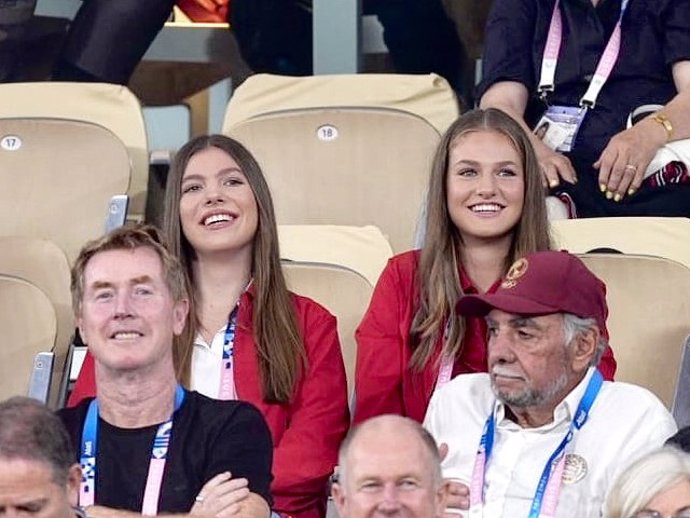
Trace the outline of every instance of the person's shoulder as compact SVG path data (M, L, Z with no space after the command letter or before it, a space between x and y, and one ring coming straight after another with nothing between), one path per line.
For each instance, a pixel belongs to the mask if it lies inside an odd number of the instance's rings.
M658 397L648 389L631 383L616 381L605 381L602 386L600 395L598 396L601 406L613 420L623 419L632 425L636 419L648 420L651 416L656 415L658 419L667 420L672 420L672 416Z
M471 401L479 403L486 401L492 402L495 397L492 392L490 379L488 373L470 373L466 374L460 374L435 391L434 396L438 402L456 401Z
M234 400L219 400L210 398L196 391L186 391L186 403L189 413L195 414L195 419L200 419L211 418L215 419L242 418L256 414L261 416L260 411L252 404L246 401Z
M289 292L298 315L306 315L334 320L336 318L324 306L309 297L292 292Z
M421 250L417 249L413 249L393 256L388 261L388 267L392 267L401 270L406 270L415 271L417 270L421 253Z

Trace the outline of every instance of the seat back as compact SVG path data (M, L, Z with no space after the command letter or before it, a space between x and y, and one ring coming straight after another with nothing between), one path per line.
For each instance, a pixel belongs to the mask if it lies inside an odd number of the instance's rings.
M351 270L335 265L331 265L289 262L283 262L283 269L289 289L294 292L312 299L326 308L337 318L338 330L348 382L348 393L351 394L354 389L354 371L356 355L356 343L354 337L354 332L362 318L371 297L372 287L364 277Z
M54 353L53 371L50 403L55 405L58 395L58 387L71 340L74 334L75 324L71 303L70 284L70 269L66 256L58 246L48 240L17 236L0 237L0 251L0 275L10 276L30 283L40 289L51 302L56 316L56 337L53 349L42 349Z
M131 184L127 186L130 199L130 218L135 219L143 219L146 199L149 165L146 131L141 107L138 100L126 87L119 85L95 83L43 82L34 83L16 83L0 84L0 119L17 118L36 118L81 121L102 126L109 129L125 146L131 167ZM71 142L70 147L82 149L81 143L77 140ZM92 168L100 167L106 164L104 159L93 163Z
M0 274L0 328L2 332L2 340L0 340L0 400L16 395L27 395L35 358L38 352L53 350L57 334L57 318L52 303L43 291L34 285L21 279Z
M26 236L51 240L61 247L71 262L86 241L98 237L103 233L111 196L127 192L130 176L129 159L126 148L114 134L102 127L89 123L48 119L0 119L0 236Z
M690 269L674 261L651 256L611 254L586 254L581 256L587 267L606 283L609 314L607 323L610 335L610 341L618 366L615 380L628 382L643 386L655 393L670 410L678 376L684 339L690 332Z
M635 254L662 257L678 262L690 268L690 219L684 218L649 217L620 217L616 218L593 218L551 221L552 237L559 248L566 249L573 253L585 253L598 248L611 248L626 254Z
M229 104L223 131L243 142L258 159L274 195L277 220L282 224L374 225L382 230L396 252L413 247L416 223L422 209L433 153L440 140L440 134L458 115L457 103L448 84L436 76L327 76L323 78L278 78L264 75L249 79L238 89ZM424 99L428 99L429 113L423 114Z
M327 225L278 225L281 260L331 265L338 265L351 270L361 275L374 287L388 260L393 254L390 244L377 227L371 226L362 227Z

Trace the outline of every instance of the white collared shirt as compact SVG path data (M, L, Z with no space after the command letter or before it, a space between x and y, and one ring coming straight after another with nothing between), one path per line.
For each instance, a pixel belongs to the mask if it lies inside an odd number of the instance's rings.
M617 476L626 466L643 454L661 445L678 430L672 416L655 396L644 388L621 382L604 382L590 412L588 420L566 449L566 453L577 455L586 462L587 469L583 479L562 486L557 510L557 518L598 518L602 515L606 496ZM547 461L567 432L571 421L593 372L591 368L584 379L554 410L553 422L538 428L523 428L505 417L505 405L496 402L496 426L493 450L486 468L484 484L485 502L483 509L483 518L527 518L537 484ZM488 373L459 375L433 394L424 423L439 444L448 443L449 451L442 465L444 477L457 479L469 485L478 447L485 423L495 403Z
M222 326L214 336L210 345L205 340L200 333L195 338L192 355L190 389L197 391L208 397L218 399L221 377L222 355L225 337L226 326ZM234 367L234 361L232 365Z

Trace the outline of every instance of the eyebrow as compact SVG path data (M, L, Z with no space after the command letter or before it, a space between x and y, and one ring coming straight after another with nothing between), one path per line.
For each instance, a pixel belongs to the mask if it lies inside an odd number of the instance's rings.
M520 316L512 318L508 321L508 325L513 328L517 328L526 327L536 329L541 329L542 327L531 317L521 317ZM498 323L493 319L488 316L485 319L486 323L491 326L492 325L494 326Z
M484 162L468 159L462 159L454 162L455 165L462 164L472 165L475 166L482 165ZM516 162L511 160L502 161L489 164L491 165L499 167L510 165L517 166Z
M142 275L129 280L129 285L148 284L153 282L152 276L147 275ZM114 287L114 283L107 281L94 281L90 286L91 289L94 290L110 288Z
M222 175L230 173L239 173L245 176L243 171L238 167L230 167L221 169L216 173L216 177L222 176ZM204 179L204 176L200 174L190 174L188 175L184 174L182 180L182 182L189 180L200 180Z

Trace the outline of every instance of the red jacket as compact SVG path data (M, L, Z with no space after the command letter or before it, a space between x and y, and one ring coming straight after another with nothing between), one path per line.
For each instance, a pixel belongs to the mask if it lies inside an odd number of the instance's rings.
M235 383L239 399L251 402L261 411L271 430L274 446L272 495L274 499L274 511L303 518L323 518L326 510L326 483L337 462L338 448L349 426L346 376L337 332L336 319L322 307L310 299L293 294L298 325L303 334L308 366L305 376L301 376L292 401L288 404L267 404L262 398L258 362L251 327L253 307L252 303L253 293L251 289L241 297L235 343ZM83 398L95 395L94 362L88 353L68 405L73 406Z
M422 422L438 376L438 358L442 345L440 336L434 355L421 372L414 372L409 367L411 352L409 330L418 305L419 293L416 278L420 251L409 251L391 258L379 279L366 314L356 332L357 354L355 385L356 402L354 422L358 423L370 417L387 413L404 415ZM484 319L479 317L468 317L466 321L465 339L461 354L455 361L452 375L487 371L486 326ZM616 369L616 363L611 349L607 348L598 367L606 379L612 379ZM461 269L460 274L463 293L478 293L465 273ZM498 280L487 292L494 292L499 284Z

